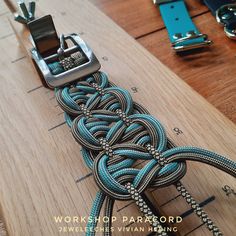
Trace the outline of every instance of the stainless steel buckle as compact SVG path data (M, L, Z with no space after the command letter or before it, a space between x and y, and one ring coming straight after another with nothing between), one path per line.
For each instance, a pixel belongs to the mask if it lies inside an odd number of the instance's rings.
M212 41L210 40L208 40L208 36L205 34L196 34L195 32L191 31L189 33L188 31L185 37L182 37L182 34L175 34L176 40L173 44L172 42L172 47L176 52L180 52L190 50L199 48L204 47L210 46L212 43ZM196 39L198 38L202 38L205 40L202 42L200 42L187 45L178 45L189 40Z
M235 24L235 29L229 29L227 26L227 20L229 20L233 18L234 17L236 18L236 4L227 4L219 8L216 12L216 19L218 23L223 25L224 27L224 31L226 35L230 38L234 40L236 40L236 26ZM234 20L236 21L236 19Z
M31 34L31 39L33 46L31 50L31 54L34 61L36 65L38 70L48 86L48 87L52 88L59 87L72 83L84 77L92 74L99 70L101 66L98 60L93 52L89 46L76 34L70 34L66 36L63 35L58 38L51 16L45 16L45 17L32 21L28 24ZM72 67L66 69L57 74L53 74L49 67L53 63L57 63L62 64L63 58L66 59L74 54L79 53L85 60L82 61L82 64L79 63ZM67 62L65 59L65 65Z

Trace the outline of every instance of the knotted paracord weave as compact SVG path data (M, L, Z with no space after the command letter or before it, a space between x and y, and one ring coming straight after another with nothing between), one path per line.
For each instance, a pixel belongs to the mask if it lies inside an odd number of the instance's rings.
M236 177L236 163L218 154L196 147L175 147L167 138L164 129L158 120L152 116L142 107L133 101L128 91L116 86L108 81L106 74L98 72L70 86L67 86L56 90L56 98L61 107L65 112L65 117L67 124L72 128L72 133L76 140L82 147L83 158L87 166L92 170L96 182L100 189L97 195L92 208L91 217L95 220L90 222L87 226L89 230L86 235L91 236L95 235L96 219L100 214L101 208L105 203L105 210L104 215L109 217L112 215L112 211L115 199L124 200L134 200L144 215L150 217L154 217L154 215L144 201L142 195L148 188L158 188L175 184L177 189L190 205L202 221L215 236L223 235L220 231L182 185L179 181L186 173L186 160L196 161L206 163L224 171L235 177ZM152 226L157 229L157 235L168 235L163 231L160 222L153 222ZM111 228L111 222L105 222L104 227ZM143 168L138 165L141 162L145 162ZM105 235L111 235L111 231L103 233Z

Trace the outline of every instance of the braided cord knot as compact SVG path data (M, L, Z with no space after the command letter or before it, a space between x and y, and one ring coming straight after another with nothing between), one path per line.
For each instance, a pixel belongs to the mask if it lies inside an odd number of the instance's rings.
M163 157L161 153L156 150L155 147L150 144L146 144L146 148L149 153L153 156L153 158L157 160L159 165L162 167L166 165L167 163L167 159L166 161L165 157Z
M130 118L127 117L126 113L122 112L122 110L121 109L117 109L116 112L116 113L120 118L126 125L126 126L130 126L132 122Z
M100 138L99 140L99 144L100 143L102 148L109 157L112 157L113 155L113 151L109 143L106 139L102 138Z
M98 84L94 83L91 84L94 89L98 92L100 96L104 96L105 92L104 89L101 88Z
M82 104L81 103L80 108L82 112L86 118L92 118L92 115L89 109L84 106L86 105Z

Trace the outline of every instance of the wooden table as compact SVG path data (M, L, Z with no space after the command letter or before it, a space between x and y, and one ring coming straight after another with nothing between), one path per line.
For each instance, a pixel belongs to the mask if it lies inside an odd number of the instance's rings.
M80 151L81 147L76 143L64 121L63 115L55 99L54 92L43 87L28 55L30 47L27 30L19 24L12 22L15 33L9 23L12 18L12 14L4 2L0 0L0 48L2 53L0 59L1 68L0 75L0 125L0 148L1 152L0 165L0 218L5 224L9 236L50 236L61 235L60 228L68 225L64 222L60 223L55 222L54 216L88 216L96 193L98 189L91 173L84 165ZM82 0L49 0L39 0L36 13L40 16L52 13L58 33L80 33L93 49L102 65L102 69L108 73L110 80L129 91L134 99L146 107L164 126L169 137L178 145L193 145L209 149L227 156L236 161L236 126L192 89L170 70L88 1ZM235 197L233 193L236 188L235 178L209 166L196 163L188 163L188 172L182 181L185 186L198 202L205 204L204 208L226 236L233 235L236 230L234 214L236 210ZM189 207L173 186L156 190L151 193L153 205L160 209L167 215L181 215L189 212ZM201 223L197 216L190 212L178 227L180 235L201 236L211 235L207 229ZM115 226L126 226L129 224L120 220L123 215L136 216L141 214L133 202L118 202L115 206L114 213L119 219ZM114 236L143 236L142 232L125 233L115 232ZM157 26L155 17L148 15L153 19L150 28L153 32ZM62 235L84 235L83 233L69 232ZM86 225L74 222L69 225L75 227ZM137 38L140 31L138 27L134 33ZM163 27L160 20L157 27ZM230 194L226 194L226 189L231 190ZM192 10L197 14L202 14L197 10ZM158 12L153 9L153 15ZM166 49L169 50L165 39ZM136 223L132 226L141 226ZM14 4L13 0L7 1Z
M236 123L236 42L227 38L224 33L222 26L219 25L211 14L201 1L197 0L186 0L187 5L194 22L200 30L201 33L206 33L214 43L210 48L201 52L197 52L191 55L180 56L176 55L170 47L169 39L158 9L153 5L152 0L134 0L130 1L124 0L90 0L147 49L191 86L231 120Z

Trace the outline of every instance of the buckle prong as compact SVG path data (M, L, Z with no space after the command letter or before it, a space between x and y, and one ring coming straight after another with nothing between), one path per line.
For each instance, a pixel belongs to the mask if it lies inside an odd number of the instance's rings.
M64 34L61 34L60 37L60 47L57 51L57 52L59 59L63 59L65 54L65 39Z

